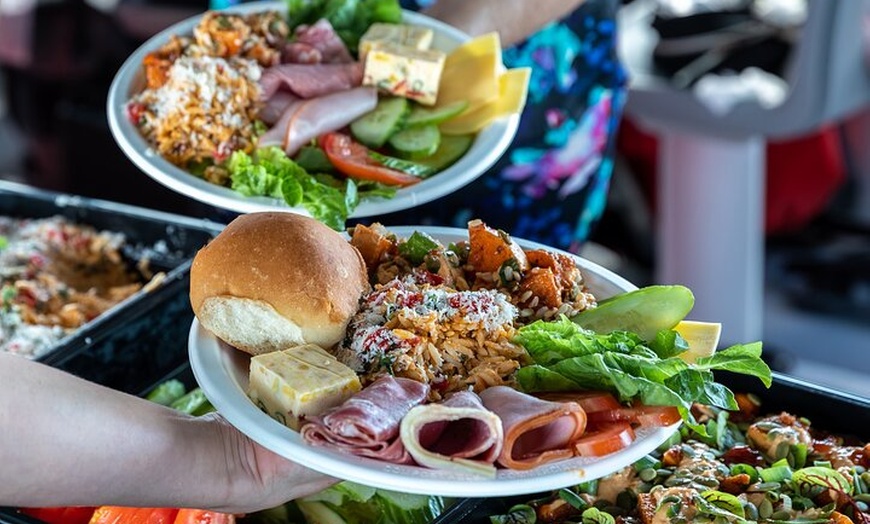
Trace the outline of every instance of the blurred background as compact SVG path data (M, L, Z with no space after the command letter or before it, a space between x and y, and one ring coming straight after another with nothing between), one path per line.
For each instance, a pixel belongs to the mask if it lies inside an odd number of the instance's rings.
M722 321L727 343L763 339L767 356L775 369L870 398L870 2L863 0L635 0L623 2L618 25L621 58L630 76L630 91L619 133L615 169L606 213L583 254L640 284L680 282L690 286L701 301L695 318ZM204 2L81 0L0 0L0 177L43 188L137 205L192 216L210 216L215 210L165 188L139 171L120 151L109 132L105 108L107 90L121 62L147 38L172 23L210 7Z

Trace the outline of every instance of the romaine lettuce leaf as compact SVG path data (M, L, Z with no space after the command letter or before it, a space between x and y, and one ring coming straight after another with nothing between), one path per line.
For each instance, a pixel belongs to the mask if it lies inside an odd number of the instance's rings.
M595 389L613 392L622 402L637 400L648 405L670 405L678 407L686 423L701 434L704 429L697 426L689 410L694 402L729 410L738 409L733 393L725 386L715 382L713 370L722 370L756 376L768 387L771 382L771 371L761 358L761 342L733 346L690 364L675 355L685 351L685 341L676 333L659 332L650 344L633 333L614 331L604 336L585 329L563 316L555 322L538 321L520 328L513 341L526 348L535 365L519 368L516 377L520 388L527 392L560 391L575 389Z
M230 171L231 188L246 196L265 196L282 199L290 206L304 208L311 216L336 230L343 230L348 216L355 210L359 203L361 196L357 183L350 179L340 179L328 174L310 174L285 154L283 150L277 147L269 147L258 150L254 156L240 151L234 152L226 163L226 168ZM395 194L395 189L385 189L378 185L367 184L365 195L389 198Z

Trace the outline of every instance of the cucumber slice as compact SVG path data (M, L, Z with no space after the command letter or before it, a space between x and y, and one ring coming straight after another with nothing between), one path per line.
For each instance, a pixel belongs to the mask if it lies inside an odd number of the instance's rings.
M410 104L406 98L398 97L381 97L378 102L375 109L359 118L350 124L350 130L356 140L369 147L378 148L384 145L390 137L403 126L404 122L410 111Z
M439 147L434 154L418 160L419 163L427 165L438 171L445 169L451 165L466 153L473 143L474 135L442 135Z
M679 285L655 285L628 292L600 301L597 307L585 310L570 319L582 327L600 334L606 334L616 330L634 332L646 341L653 340L659 331L673 328L687 316L694 304L694 295L687 287Z
M409 159L418 159L430 156L436 152L440 144L441 138L441 134L436 125L427 125L426 126L408 127L401 130L389 137L388 141L390 145L401 157Z
M457 116L467 109L469 103L465 100L458 100L440 107L428 107L417 104L413 104L410 112L404 124L409 127L425 125L437 125L445 121Z

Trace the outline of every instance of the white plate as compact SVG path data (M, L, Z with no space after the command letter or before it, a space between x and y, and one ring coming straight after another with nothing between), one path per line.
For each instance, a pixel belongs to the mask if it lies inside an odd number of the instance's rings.
M622 451L600 458L576 458L555 462L525 471L499 469L494 479L414 466L398 465L372 459L354 456L306 444L298 433L281 424L262 411L246 396L249 368L249 356L217 339L194 320L190 331L189 344L190 363L198 384L215 407L232 424L260 444L289 459L329 475L375 487L412 493L457 497L482 497L530 494L575 485L581 482L599 478L631 464L652 451L670 437L680 424L664 428L638 428L634 442ZM571 255L577 262L591 291L600 298L635 289L634 285L613 273L582 258ZM390 227L399 237L407 237L416 230L424 230L444 244L467 239L467 231L462 229L429 227ZM538 244L516 239L524 247L545 247Z
M170 35L189 35L200 19L201 15L180 22L155 35L132 54L120 68L110 87L107 103L108 120L112 134L122 150L135 165L156 181L179 193L211 205L241 213L277 210L309 215L302 207L289 207L283 200L266 197L246 197L228 188L212 184L179 168L160 156L147 142L127 117L126 106L132 95L142 90L145 84L142 62L147 54L157 49L169 40ZM430 178L407 188L399 189L392 199L364 199L350 217L364 217L383 214L410 208L430 201L453 192L477 178L500 158L514 137L519 121L519 114L497 120L479 132L468 152L454 164ZM433 48L449 51L469 39L468 35L435 19L406 10L403 21L432 28L435 33ZM253 12L267 10L287 11L285 2L255 2L230 9L234 12Z

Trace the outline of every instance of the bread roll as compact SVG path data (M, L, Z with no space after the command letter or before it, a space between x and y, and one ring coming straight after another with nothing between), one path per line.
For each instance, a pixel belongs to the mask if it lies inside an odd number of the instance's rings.
M361 295L370 289L365 264L359 252L340 234L312 218L288 212L260 212L241 215L196 254L191 267L190 300L194 313L202 325L216 336L239 349L255 355L308 343L330 348L342 339L348 322L356 311Z

